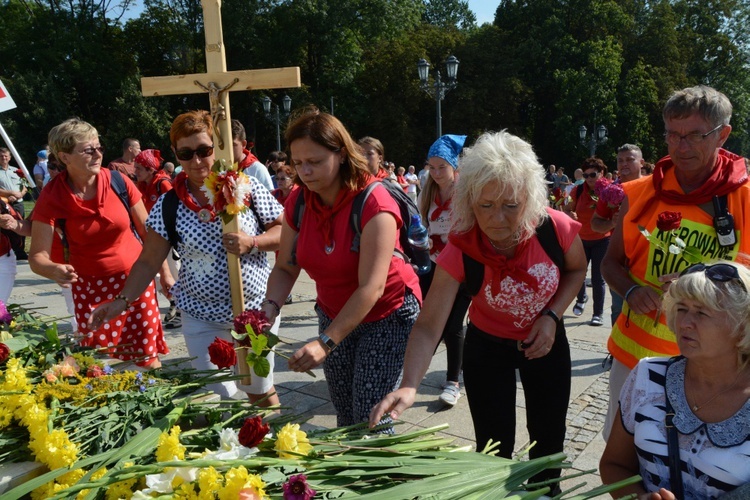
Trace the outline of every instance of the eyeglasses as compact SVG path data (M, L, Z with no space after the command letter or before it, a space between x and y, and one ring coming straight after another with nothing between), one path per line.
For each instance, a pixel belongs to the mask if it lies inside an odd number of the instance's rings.
M289 177L279 177L277 176L276 178L277 182L281 182L291 180L291 178Z
M95 152L99 152L99 154L103 155L105 151L104 147L103 146L100 146L96 147L89 147L82 150L77 153L86 155L90 156L93 156Z
M721 124L707 133L694 132L685 135L681 135L675 132L668 131L664 133L666 143L673 146L677 146L683 138L688 144L695 145L700 143L708 136L722 129L725 125Z
M596 173L589 173L591 174L584 173L582 174L584 178L592 178L592 179L597 177L598 173L594 172Z
M710 280L717 282L728 282L732 280L737 280L742 289L747 292L744 282L740 278L737 268L728 264L721 263L707 266L702 263L698 263L691 266L682 271L679 276L681 277L690 274L703 271Z
M175 150L175 154L178 159L182 161L191 161L196 153L199 158L206 158L213 154L214 150L214 146L212 145L210 146L202 146L194 150L189 148L183 148Z

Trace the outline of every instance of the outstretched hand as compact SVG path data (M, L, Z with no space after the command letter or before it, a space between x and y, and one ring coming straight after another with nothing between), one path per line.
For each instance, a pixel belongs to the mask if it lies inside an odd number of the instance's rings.
M413 405L415 398L416 391L411 388L401 388L388 394L371 410L369 418L369 427L372 428L379 424L383 416L387 414L391 419L395 420L407 409Z
M126 308L126 304L124 300L120 299L116 299L113 301L102 304L92 311L87 323L88 328L92 330L96 330L104 324L124 312Z

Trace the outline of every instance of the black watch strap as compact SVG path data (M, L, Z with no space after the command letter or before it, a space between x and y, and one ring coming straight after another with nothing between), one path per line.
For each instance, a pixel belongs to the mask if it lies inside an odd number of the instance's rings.
M561 324L562 320L554 311L548 308L545 308L541 313L541 315L546 315L551 317L555 322L558 327Z

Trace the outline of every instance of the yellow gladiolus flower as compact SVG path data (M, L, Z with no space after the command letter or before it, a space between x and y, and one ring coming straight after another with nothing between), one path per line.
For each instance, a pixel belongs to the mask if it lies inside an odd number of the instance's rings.
M241 491L249 489L253 490L258 498L265 498L265 484L259 476L254 474L249 474L244 465L236 468L231 468L225 475L225 486L219 490L218 494L219 500L235 500L239 498Z
M287 423L279 432L274 448L281 458L296 458L299 454L306 455L313 449L308 440L305 432L300 430L299 424L295 424Z
M162 462L174 460L184 460L186 448L180 444L179 437L181 430L179 426L173 426L169 433L164 432L160 435L158 444L155 455L158 462Z
M213 500L215 497L215 493L221 488L223 479L220 473L213 467L202 468L198 473L198 484L200 489L199 500Z

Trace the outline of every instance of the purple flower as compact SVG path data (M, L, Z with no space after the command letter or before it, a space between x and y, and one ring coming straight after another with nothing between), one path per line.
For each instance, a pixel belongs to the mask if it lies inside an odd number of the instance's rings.
M90 384L86 384L84 387L88 390L93 390L93 386Z
M310 488L310 487L307 483L307 478L303 473L295 476L291 476L287 482L283 484L283 496L284 500L310 500L314 498L316 491Z
M145 385L140 385L139 387L139 391L142 393L146 391L147 390Z
M3 323L10 324L13 319L6 306L5 303L0 300L0 323Z
M138 372L135 377L137 381L141 381L143 377L143 374L139 372Z
M156 382L156 380L152 378L149 378L148 380L148 384L150 385L154 385Z
M110 365L106 365L105 363L103 370L104 374L107 375L111 375L113 372L113 370Z

